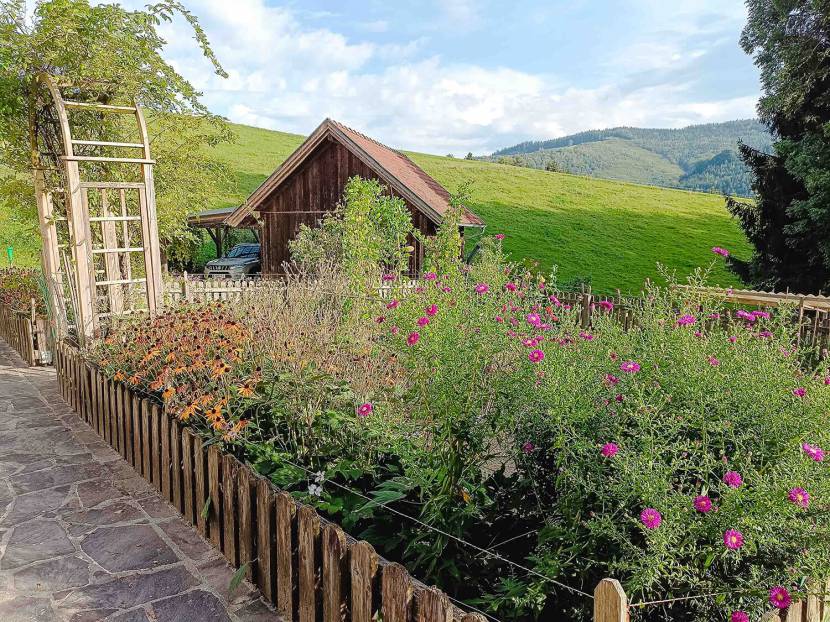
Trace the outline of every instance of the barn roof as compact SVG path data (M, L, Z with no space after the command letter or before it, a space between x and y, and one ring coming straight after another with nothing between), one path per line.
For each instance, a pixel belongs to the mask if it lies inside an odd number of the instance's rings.
M322 141L331 138L341 143L370 168L395 192L406 199L436 223L440 223L450 206L450 193L403 153L388 147L336 121L327 118L314 131L248 198L245 202L224 221L231 226L239 226L255 212L273 191L299 167ZM464 207L461 226L484 226L483 220Z

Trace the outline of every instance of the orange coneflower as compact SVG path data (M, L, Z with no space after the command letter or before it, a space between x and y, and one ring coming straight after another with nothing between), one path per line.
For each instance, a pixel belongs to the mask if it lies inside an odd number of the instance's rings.
M149 388L153 391L158 391L162 387L164 383L164 379L163 375L159 375L154 381L150 383Z
M240 385L236 387L237 391L241 396L246 397L251 397L255 393L254 384L253 382L249 380Z
M216 361L213 366L213 377L216 378L220 377L231 370L230 365L223 361Z
M165 361L167 362L171 362L175 361L176 357L176 353L172 351L166 356Z
M171 386L167 386L163 392L162 394L162 398L166 401L170 400L175 394L176 392L175 388Z
M113 377L113 380L119 382L124 380L126 376L123 371L119 370L120 371L117 371Z
M128 382L132 385L138 385L140 381L141 377L139 374L134 374L129 378Z

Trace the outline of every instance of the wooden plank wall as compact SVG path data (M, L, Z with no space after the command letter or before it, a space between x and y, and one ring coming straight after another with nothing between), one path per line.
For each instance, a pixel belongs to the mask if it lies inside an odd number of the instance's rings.
M403 567L380 558L369 543L349 538L340 527L321 518L312 507L301 504L215 444L205 447L200 437L161 410L156 402L134 393L128 385L108 380L94 365L84 360L75 348L62 342L56 348L55 364L61 394L85 422L103 438L183 516L196 530L224 555L230 565L245 568L245 575L286 620L309 622L369 622L382 613L384 622L485 622L481 615L464 612L452 605L446 595L413 579Z
M327 141L320 145L296 171L283 182L280 186L267 200L261 211L263 221L262 236L262 271L265 276L283 274L283 263L290 260L288 242L295 237L301 224L315 226L326 212L333 211L341 199L346 183L350 177L357 175L366 179L378 179L377 173L339 142ZM412 216L414 226L424 234L435 235L436 225L411 203L406 202ZM410 268L412 274L419 273L423 260L424 251L420 242L413 237L409 240L415 249Z

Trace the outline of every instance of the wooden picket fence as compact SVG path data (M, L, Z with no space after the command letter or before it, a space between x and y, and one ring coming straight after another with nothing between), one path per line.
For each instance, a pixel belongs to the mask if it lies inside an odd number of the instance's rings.
M158 402L126 385L108 378L75 347L64 342L57 345L54 360L61 393L68 405L166 499L191 525L251 581L287 622L371 622L380 618L385 622L486 622L484 616L455 607L446 594L411 577L402 565L382 559L368 542L355 540L337 525L319 516L313 507L301 504L216 444L205 445L200 437L161 409ZM594 590L593 622L629 622L631 609L620 582L604 578ZM763 622L827 622L830 618L830 581L823 592L792 605L788 610L770 612L763 617Z
M162 411L158 404L122 383L109 380L74 347L60 343L55 361L61 393L74 410L178 511L236 567L245 568L245 575L286 620L336 622L371 622L379 613L385 622L484 622L483 616L456 608L442 591L413 580L404 567L381 558L369 543L351 538L340 527L320 517L312 507L299 503L214 443L206 447L199 436Z
M0 335L20 356L28 365L32 366L49 363L51 359L48 343L48 322L46 318L38 317L34 312L26 313L14 309L4 304L0 304ZM34 300L31 306L34 310Z

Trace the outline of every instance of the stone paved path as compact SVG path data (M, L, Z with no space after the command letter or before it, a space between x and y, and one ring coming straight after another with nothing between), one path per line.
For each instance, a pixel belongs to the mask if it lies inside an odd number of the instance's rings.
M244 582L232 594L228 592L233 570L174 510L106 444L76 416L61 398L52 368L28 368L0 338L0 622L163 622L276 621L280 619L260 599L256 589Z

